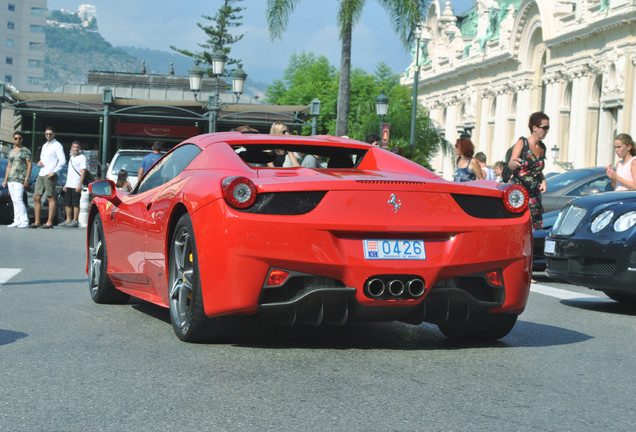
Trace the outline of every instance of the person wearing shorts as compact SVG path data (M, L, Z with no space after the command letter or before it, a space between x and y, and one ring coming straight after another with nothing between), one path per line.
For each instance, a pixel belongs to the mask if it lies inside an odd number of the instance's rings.
M40 161L36 164L41 168L36 181L34 192L34 202L35 222L28 227L32 228L53 228L53 222L56 209L56 203L55 199L56 187L59 172L66 163L63 147L61 143L55 139L55 133L52 127L45 128L45 135L46 141L42 147L40 155ZM49 204L48 213L48 218L46 224L41 224L41 199L45 193Z
M81 151L80 142L76 140L72 142L68 167L66 183L63 188L64 194L64 201L66 220L59 225L74 228L79 226L78 219L81 194L85 176L87 164L86 157Z

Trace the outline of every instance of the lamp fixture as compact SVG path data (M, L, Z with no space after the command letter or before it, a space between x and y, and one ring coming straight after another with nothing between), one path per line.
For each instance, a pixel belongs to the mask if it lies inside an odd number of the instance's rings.
M575 168L574 167L572 162L562 162L558 160L559 153L560 151L559 147L555 144L551 149L552 156L554 164L566 170L567 171L571 171Z
M241 63L239 64L237 70L236 68L232 74L232 86L233 92L236 96L236 102L238 103L240 96L243 92L246 79L248 75L243 71Z

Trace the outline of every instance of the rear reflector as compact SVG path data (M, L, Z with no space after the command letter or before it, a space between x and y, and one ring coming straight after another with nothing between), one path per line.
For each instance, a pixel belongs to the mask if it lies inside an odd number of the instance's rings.
M272 269L269 274L267 279L266 286L270 287L279 286L283 285L287 279L289 277L290 273L286 271L277 269Z

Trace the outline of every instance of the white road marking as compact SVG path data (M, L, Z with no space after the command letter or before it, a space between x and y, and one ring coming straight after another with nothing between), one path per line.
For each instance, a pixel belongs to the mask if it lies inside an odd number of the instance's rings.
M0 268L0 286L7 282L8 281L20 272L23 269L7 268Z
M531 292L533 292L557 298L563 300L579 300L583 301L608 302L614 302L614 300L604 297L588 294L584 294L558 288L551 287L534 283L531 283Z

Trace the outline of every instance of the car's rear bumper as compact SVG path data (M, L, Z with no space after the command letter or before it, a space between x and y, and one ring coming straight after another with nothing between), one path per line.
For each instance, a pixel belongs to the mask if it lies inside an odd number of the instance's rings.
M516 219L496 220L478 219L431 205L428 214L374 214L355 206L349 206L351 215L322 213L319 208L309 214L298 216L279 216L236 213L219 200L193 213L205 309L209 316L241 313L250 314L276 309L288 314L296 314L308 304L315 305L309 316L327 313L324 305L336 304L333 320L339 322L345 302L347 320L380 320L401 319L412 313L416 315L426 313L424 303L436 304L438 309L443 302L434 303L434 298L442 298L448 308L448 300L469 301L495 312L519 314L524 310L528 295L531 274L532 238L528 214ZM265 281L271 268L283 269L330 280L330 286L316 286L314 292L298 289L299 298L289 297L273 306L263 302ZM417 239L425 242L426 260L365 260L363 252L363 239ZM372 277L389 275L421 277L427 287L423 296L416 298L370 298L365 292L365 285ZM484 273L499 270L504 287L491 287L488 282L473 282L474 274L484 280Z

